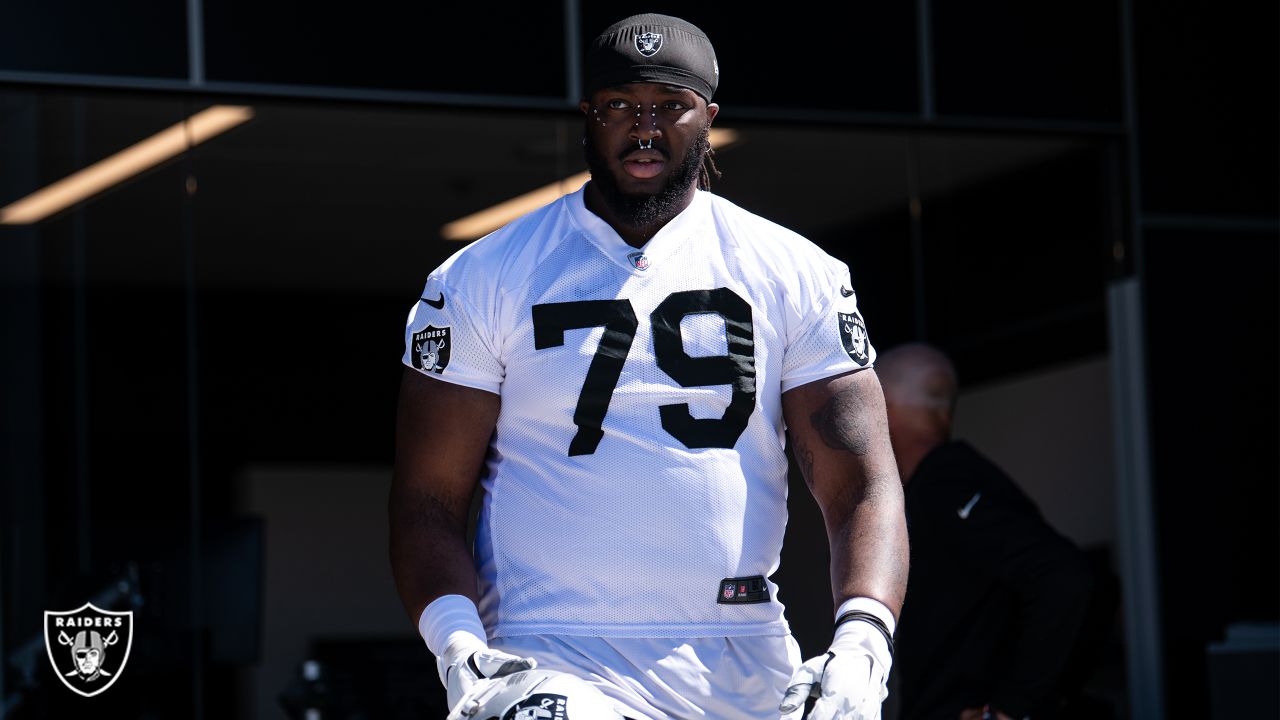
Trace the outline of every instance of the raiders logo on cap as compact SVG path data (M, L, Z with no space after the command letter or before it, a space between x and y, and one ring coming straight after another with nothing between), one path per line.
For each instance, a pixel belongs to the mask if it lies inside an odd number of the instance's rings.
M638 52L645 57L651 57L657 53L662 47L663 36L659 33L650 32L646 32L636 36L636 47Z
M660 83L690 89L709 102L718 86L719 69L714 50L710 41L702 30L680 18L658 14L640 14L625 18L607 28L591 42L584 58L583 98L588 98L601 89L632 83Z

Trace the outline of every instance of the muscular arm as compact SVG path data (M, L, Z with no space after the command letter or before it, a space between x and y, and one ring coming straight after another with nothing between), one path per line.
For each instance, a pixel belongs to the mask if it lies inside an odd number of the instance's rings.
M904 598L908 566L908 548L902 491L889 438L883 395L875 371L868 369L821 380L792 389L783 395L783 409L793 451L807 483L823 514L831 549L831 576L835 605L855 596L872 597L885 605L897 616Z
M390 528L390 555L394 578L404 606L415 625L425 606L441 595L456 594L477 600L477 578L466 538L466 525L471 501L500 409L499 395L426 377L413 369L404 370L397 416L395 467L388 505Z

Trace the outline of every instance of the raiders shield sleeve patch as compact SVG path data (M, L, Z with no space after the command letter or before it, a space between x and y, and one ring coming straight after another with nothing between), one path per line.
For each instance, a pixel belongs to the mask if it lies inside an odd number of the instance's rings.
M449 362L450 356L450 326L439 328L429 325L424 329L413 333L411 358L414 367L421 371L442 374Z
M843 345L850 358L860 366L866 366L870 360L869 353L869 341L864 321L856 311L852 313L838 313L839 331Z

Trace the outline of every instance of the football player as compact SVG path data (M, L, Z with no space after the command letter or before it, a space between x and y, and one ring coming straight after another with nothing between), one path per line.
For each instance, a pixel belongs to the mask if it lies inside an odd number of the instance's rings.
M421 298L409 313L397 429L396 470L389 506L393 571L402 600L437 662L453 713L465 716L462 700L484 694L484 683L537 666L585 679L630 719L800 717L810 696L818 697L809 718L878 718L891 662L892 637L907 578L907 543L901 489L887 431L883 399L848 269L807 240L708 192L716 171L708 140L720 70L708 36L686 21L660 14L624 18L594 39L586 55L583 144L592 179L580 189L467 246L429 274ZM787 517L786 438L825 517L837 614L831 650L802 664L773 581ZM477 483L484 497L473 549L466 544L468 508ZM420 349L431 342L439 350L427 361Z

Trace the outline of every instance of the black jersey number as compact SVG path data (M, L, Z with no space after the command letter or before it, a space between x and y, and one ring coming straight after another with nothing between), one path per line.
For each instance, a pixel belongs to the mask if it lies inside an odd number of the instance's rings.
M573 418L578 430L570 443L568 454L572 456L594 453L603 435L602 424L637 329L638 322L630 301L623 299L568 302L536 305L532 307L535 347L539 350L563 345L565 330L601 326L605 329L590 365L578 401Z
M723 418L692 418L687 402L659 406L661 424L666 431L689 448L732 448L746 428L755 403L754 336L750 304L728 288L673 292L650 315L657 366L684 387L730 385L732 398ZM603 436L602 424L639 324L629 299L567 302L536 305L531 308L536 349L563 346L565 330L599 326L606 328L587 372L573 418L578 430L569 444L569 456L593 454ZM728 353L722 356L692 357L685 351L680 322L687 315L706 313L717 314L724 320Z

